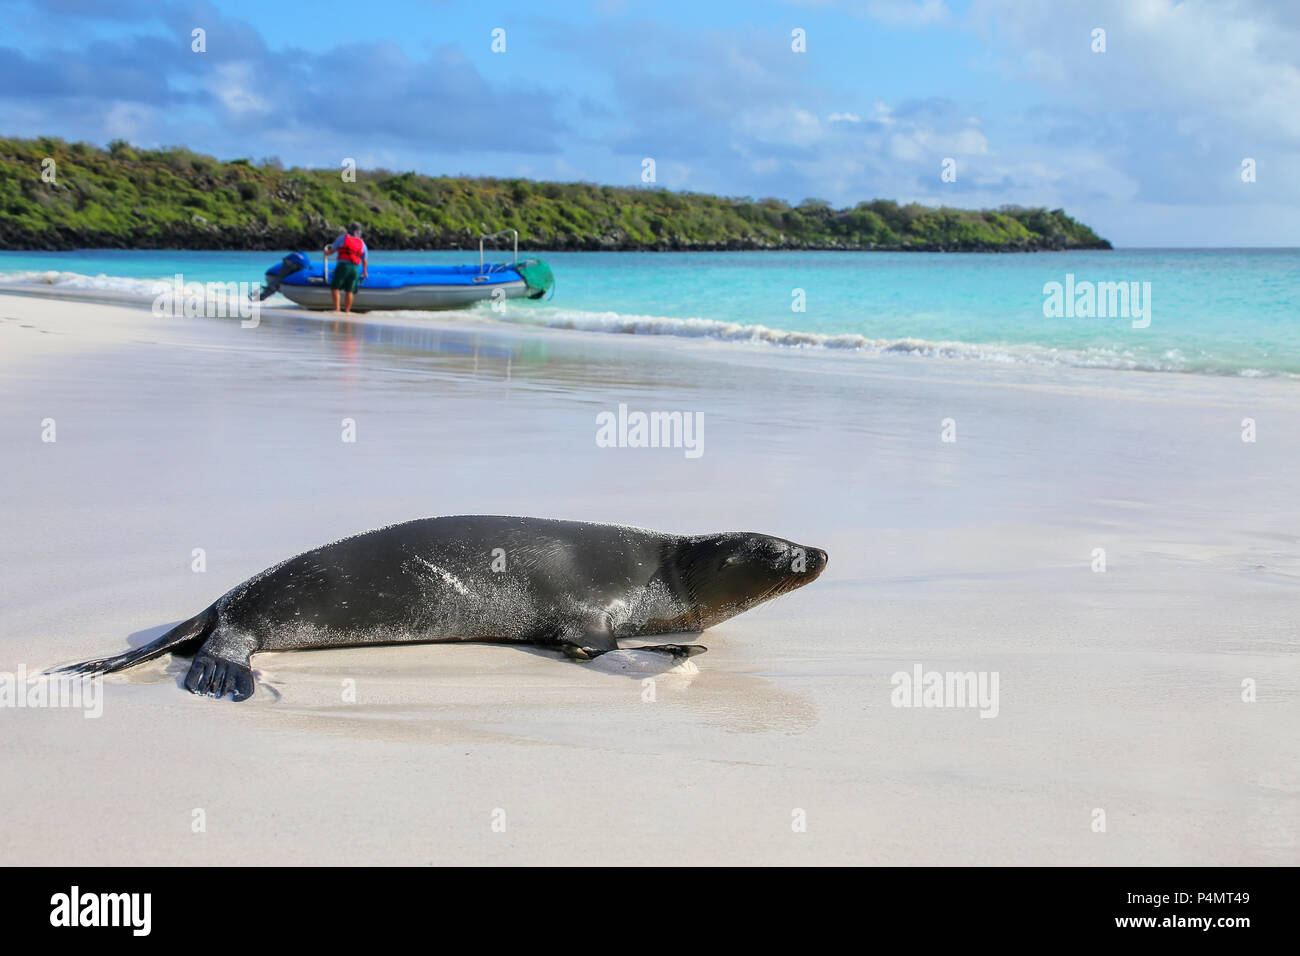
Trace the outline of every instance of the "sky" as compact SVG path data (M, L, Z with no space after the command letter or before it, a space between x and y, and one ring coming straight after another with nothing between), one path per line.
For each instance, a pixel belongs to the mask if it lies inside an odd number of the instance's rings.
M185 147L222 158L279 158L284 164L338 169L349 158L362 168L639 185L649 158L659 187L736 196L824 199L839 207L878 198L975 208L1015 204L1064 209L1119 246L1300 246L1300 3L1295 0L1092 0L743 0L517 0L507 3L376 0L371 3L155 0L0 0L0 135Z

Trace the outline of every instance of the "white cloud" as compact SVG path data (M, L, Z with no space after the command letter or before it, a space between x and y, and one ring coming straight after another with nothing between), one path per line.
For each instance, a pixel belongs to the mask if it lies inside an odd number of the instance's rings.
M118 101L113 103L104 116L103 125L104 132L111 138L118 138L137 141L153 118L153 110L141 104Z
M1212 3L1201 0L1108 0L1046 4L1032 0L976 0L969 13L970 24L1000 39L1007 67L1032 81L1050 86L1067 101L1113 111L1157 110L1183 113L1190 121L1213 131L1216 137L1244 134L1300 147L1300 70L1297 66L1300 28L1277 20L1265 4L1244 2ZM1106 53L1091 51L1091 31L1098 26L1106 30Z
M251 115L267 114L272 110L269 102L256 92L252 68L248 63L231 62L219 64L215 69L212 81L208 85L208 89L231 115L236 119Z
M947 21L951 15L942 0L868 0L865 9L867 15L889 26L915 28L928 26Z
M732 125L733 131L755 143L804 148L812 146L823 138L825 129L821 121L809 111L795 107L777 107L773 108L743 110Z

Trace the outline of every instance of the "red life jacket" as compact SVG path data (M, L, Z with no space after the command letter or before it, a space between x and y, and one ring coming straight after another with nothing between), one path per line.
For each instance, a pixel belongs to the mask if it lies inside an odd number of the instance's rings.
M345 235L342 242L337 251L339 261L360 264L363 256L364 244L360 238L349 235Z

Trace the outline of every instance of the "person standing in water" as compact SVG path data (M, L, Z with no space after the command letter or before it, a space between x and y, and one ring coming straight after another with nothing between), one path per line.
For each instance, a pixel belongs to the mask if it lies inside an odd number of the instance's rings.
M339 235L333 244L324 249L325 259L336 252L339 260L330 282L334 312L338 313L340 304L340 292L346 293L345 311L351 313L354 296L362 280L368 278L367 247L361 236L361 224L353 221L347 227L345 233Z

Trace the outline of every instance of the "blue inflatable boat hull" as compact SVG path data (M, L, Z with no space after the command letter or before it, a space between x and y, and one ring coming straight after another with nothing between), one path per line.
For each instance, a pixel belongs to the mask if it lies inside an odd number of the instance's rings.
M354 311L395 310L430 310L463 308L482 300L543 297L550 287L550 271L540 260L531 259L509 264L492 263L458 266L408 266L386 265L370 266L355 295L352 307ZM319 263L311 263L302 253L296 253L267 270L264 296L277 291L299 305L312 309L333 309L332 294ZM539 285L536 277L539 265L546 281ZM525 275L534 277L532 286Z

